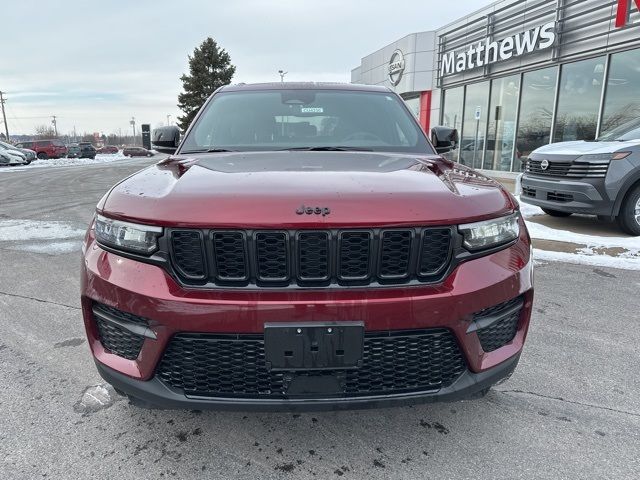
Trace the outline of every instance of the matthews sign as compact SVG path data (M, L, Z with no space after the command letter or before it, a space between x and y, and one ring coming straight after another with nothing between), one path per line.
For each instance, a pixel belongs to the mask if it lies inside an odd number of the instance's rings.
M527 31L507 37L499 41L493 41L489 38L469 46L467 50L456 52L443 53L440 69L440 76L460 73L469 70L549 48L554 44L556 39L555 28L555 22L550 22ZM633 0L639 2L640 0Z

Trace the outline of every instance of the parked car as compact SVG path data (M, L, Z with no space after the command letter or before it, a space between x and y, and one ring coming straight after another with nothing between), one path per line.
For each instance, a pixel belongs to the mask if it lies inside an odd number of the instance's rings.
M4 149L0 149L0 165L4 166L17 165L23 165L27 164L26 157L22 153L15 150Z
M125 147L123 150L123 155L130 157L134 157L145 156L149 157L154 155L154 153L153 152L142 147Z
M115 154L119 152L119 151L118 147L109 145L97 149L97 153L102 154Z
M89 142L81 142L79 143L80 153L79 158L87 158L94 159L96 155L96 150L94 146Z
M12 145L5 142L0 141L0 149L5 150L14 151L22 154L25 158L25 164L29 164L36 159L36 155L34 151L27 149L22 148L18 148Z
M48 140L40 140L18 143L16 147L30 149L36 152L37 158L41 159L56 158L61 158L66 156L67 152L67 148L59 139L52 139Z
M640 236L640 119L636 119L613 130L594 141L580 141L564 142L547 145L537 149L530 154L525 165L525 171L522 178L522 201L529 204L540 206L544 212L552 216L565 217L575 213L591 214L603 219L616 219L622 230L631 235Z
M454 129L433 128L433 146L400 96L384 86L280 83L221 87L209 99L177 149L178 127L163 127L153 132L154 149L176 154L121 181L101 199L83 245L81 304L90 347L101 376L137 404L190 408L283 409L342 409L461 399L484 395L493 384L509 377L517 365L529 325L533 298L533 263L530 240L515 198L496 182L478 172L440 157L458 140Z
M80 146L76 143L72 143L67 146L67 158L78 158L80 155L81 151Z

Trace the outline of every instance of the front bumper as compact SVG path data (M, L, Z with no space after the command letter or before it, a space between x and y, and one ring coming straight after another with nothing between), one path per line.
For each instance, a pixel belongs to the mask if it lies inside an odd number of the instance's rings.
M90 231L85 242L82 272L82 308L90 347L102 376L117 388L137 398L165 407L267 409L303 409L354 408L459 399L473 394L508 376L515 368L527 334L533 298L533 264L526 230L522 229L520 239L511 246L495 253L462 263L440 284L408 287L318 289L203 290L180 287L162 268L132 260L106 251L97 245ZM364 322L366 332L376 332L444 328L452 333L464 358L465 372L450 385L437 390L399 394L340 398L284 399L194 398L168 387L155 374L166 349L176 334L183 332L209 334L262 334L266 322L325 322L354 320ZM92 310L95 301L149 320L150 335L145 338L138 356L133 361L111 353L102 345ZM476 330L470 328L475 313L520 296L524 299L514 338L496 350L484 352Z
M520 354L518 353L497 366L480 373L465 372L450 386L436 392L432 391L393 395L345 398L327 397L274 400L233 398L200 398L188 397L169 388L157 378L144 382L133 379L96 361L96 366L101 377L115 388L155 407L167 409L193 409L202 410L206 409L244 411L316 411L395 407L427 403L456 401L469 398L510 377L519 362Z
M579 213L597 215L612 216L614 207L614 200L607 198L604 178L594 179L587 179L580 181L568 180L559 178L537 177L526 173L521 180L522 188L521 201L533 205L548 209L571 213Z

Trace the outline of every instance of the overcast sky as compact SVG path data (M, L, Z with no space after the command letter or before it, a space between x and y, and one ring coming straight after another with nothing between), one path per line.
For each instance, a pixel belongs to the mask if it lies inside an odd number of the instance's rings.
M347 0L174 0L102 0L7 0L2 6L0 16L0 90L6 92L10 134L32 134L36 125L50 124L52 115L58 115L58 132L99 132L107 134L130 130L129 121L135 115L137 123L160 124L169 113L174 121L180 113L175 105L182 85L178 77L188 71L187 55L209 35L228 51L237 69L233 82L279 81L278 69L288 70L287 81L350 81L350 69L358 65L362 57L409 33L435 29L488 4L490 0L467 0L463 2L447 2L428 0L359 1Z

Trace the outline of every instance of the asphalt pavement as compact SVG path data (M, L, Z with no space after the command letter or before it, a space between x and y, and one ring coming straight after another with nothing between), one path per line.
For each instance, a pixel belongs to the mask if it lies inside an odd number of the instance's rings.
M391 409L301 414L141 410L105 387L95 369L85 338L79 305L79 269L82 232L92 217L95 204L113 183L154 161L145 159L90 166L0 172L0 479L168 478L235 478L250 479L289 478L446 479L545 478L636 479L640 477L640 328L640 272L543 262L536 269L536 300L529 336L519 366L512 378L479 400Z

